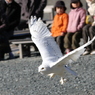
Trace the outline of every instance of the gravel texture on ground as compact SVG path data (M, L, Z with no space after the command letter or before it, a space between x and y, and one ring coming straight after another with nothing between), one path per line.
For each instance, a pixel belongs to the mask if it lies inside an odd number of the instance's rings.
M17 58L17 59L2 61L0 61L0 95L95 95L95 55L89 55L85 56L81 56L76 62L69 64L68 65L74 70L78 73L78 77L76 77L70 74L71 73L66 73L66 78L69 80L63 85L62 86L59 82L60 78L59 76L55 76L55 77L50 79L49 77L44 75L44 76L39 73L38 72L38 66L41 64L42 60L40 56L33 56L28 58L26 57L22 59Z

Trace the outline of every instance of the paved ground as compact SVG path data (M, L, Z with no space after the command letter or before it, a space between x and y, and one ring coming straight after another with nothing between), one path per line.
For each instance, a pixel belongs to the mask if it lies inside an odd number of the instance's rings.
M75 77L68 73L66 73L66 77L68 80L64 85L60 85L59 80L60 78L57 76L51 79L49 77L41 75L42 74L38 73L38 67L41 63L42 62L41 58L37 53L36 56L32 54L31 57L26 57L23 59L15 58L17 59L2 61L0 63L0 95L95 95L95 55L89 55L80 57L76 63L69 64L70 67L78 73L78 77Z
M15 59L11 60L0 61L0 95L95 95L95 55L89 55L80 57L76 63L69 64L71 68L77 72L78 73L78 77L74 77L74 76L68 73L66 73L66 77L68 80L64 85L60 85L59 80L60 78L57 76L51 79L49 77L41 75L42 74L38 73L38 67L41 63L42 61L40 55L39 57L39 53L34 53L30 56L32 57L24 57L23 59L19 59L17 54ZM51 1L47 3L49 4L53 4L55 1L53 0L49 0ZM13 48L16 53L18 50L17 48ZM66 4L69 6L68 0L66 2ZM84 2L83 0L82 2Z

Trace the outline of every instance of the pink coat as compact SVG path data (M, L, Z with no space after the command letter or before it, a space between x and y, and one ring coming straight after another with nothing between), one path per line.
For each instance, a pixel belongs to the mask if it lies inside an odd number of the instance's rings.
M76 32L82 28L83 28L84 24L85 24L86 12L83 8L75 8L77 9L72 9L69 14L69 24L68 22L67 32L72 32L72 33Z

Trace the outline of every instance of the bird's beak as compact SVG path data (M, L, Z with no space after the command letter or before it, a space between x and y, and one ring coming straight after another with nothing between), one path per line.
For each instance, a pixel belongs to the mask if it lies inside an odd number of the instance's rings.
M43 72L39 70L37 71L42 74L43 74Z

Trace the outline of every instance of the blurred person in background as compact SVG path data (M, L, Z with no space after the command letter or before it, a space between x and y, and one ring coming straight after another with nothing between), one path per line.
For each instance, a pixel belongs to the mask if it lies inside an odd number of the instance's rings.
M9 59L15 58L14 57L14 55L12 53L9 42L9 38L13 35L15 27L19 24L20 20L21 8L19 5L20 4L18 4L13 0L2 0L2 2L0 3L2 3L0 7L0 60L3 60L4 59L4 55L5 53L9 53Z
M17 2L21 7L21 21L19 25L18 29L20 29L20 30L24 28L28 28L27 22L30 17L32 16L36 16L37 18L41 17L42 20L43 18L43 11L47 4L47 0L16 0Z
M89 13L89 16L90 18L88 19L88 22L89 24L85 25L83 29L83 40L85 44L89 39L91 40L95 36L95 0L86 0L88 6L88 10L87 11ZM95 41L93 41L93 43L87 47L86 47L85 52L83 53L83 55L91 54L92 55L95 54ZM88 39L88 38L90 38ZM90 22L90 23L89 22Z
M81 7L83 6L81 1L79 0L71 0L71 1L70 5L71 9L69 13L69 20L67 29L67 33L64 39L64 46L66 49L66 54L75 49L79 47L80 45L79 46L80 39L82 36L82 28L84 27L85 23L86 14L86 10Z
M59 46L62 53L64 54L64 40L63 40L65 35L67 31L68 19L68 14L64 11L66 11L66 7L64 1L57 1L55 5L56 16L55 14L53 22L51 29L52 36L56 39L55 40Z

